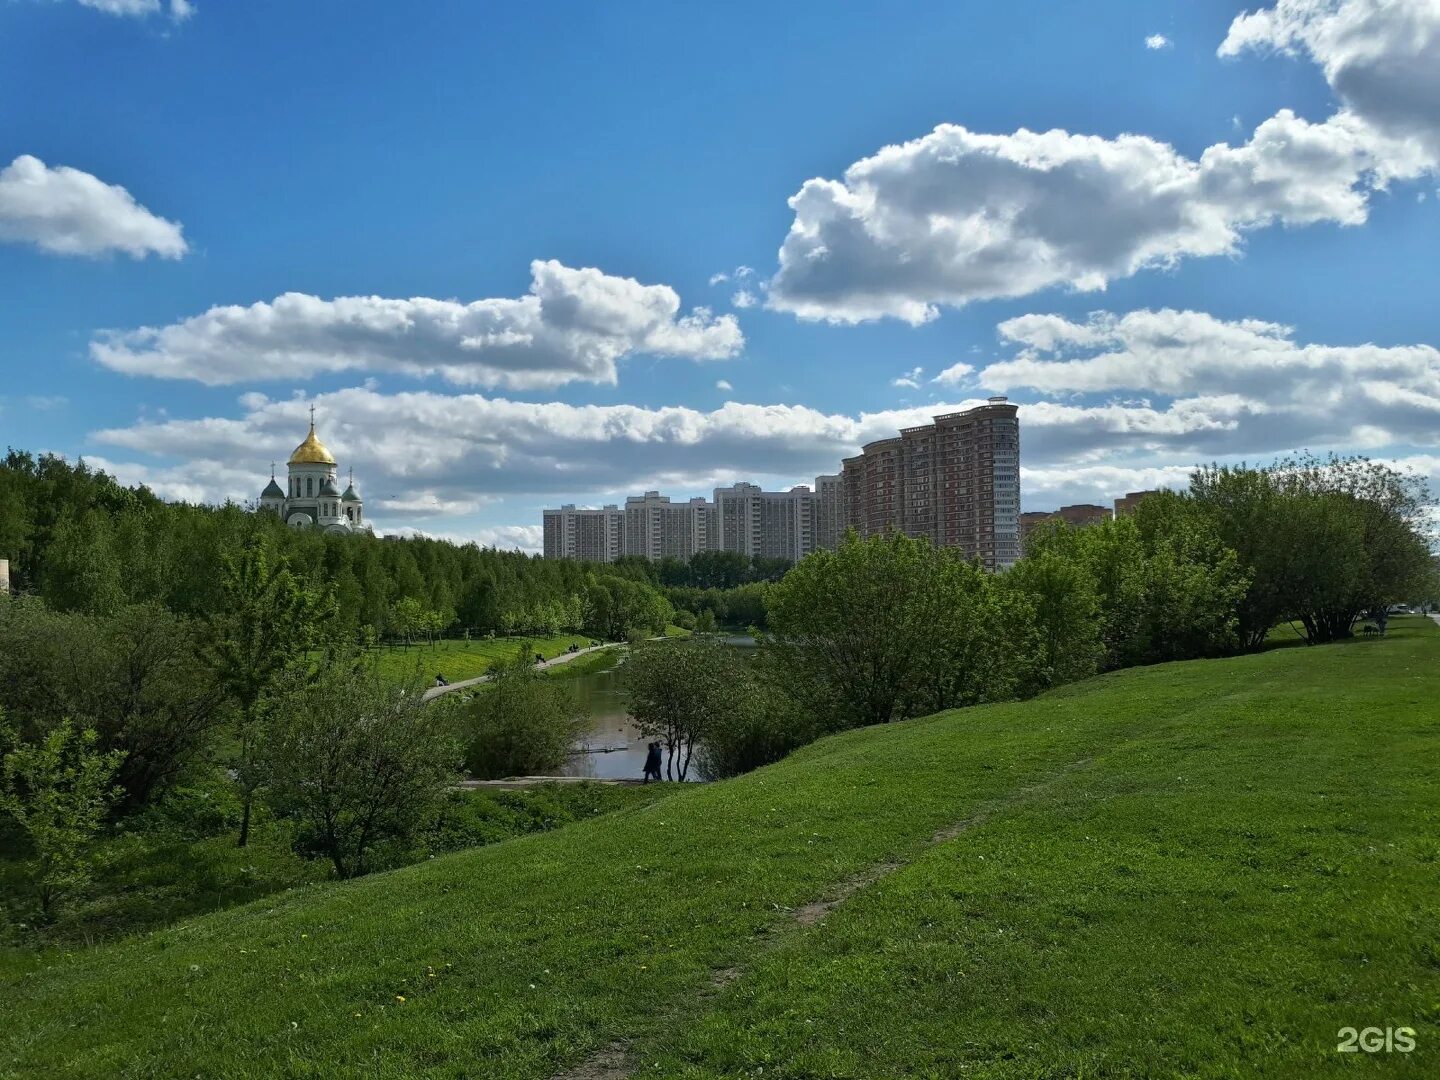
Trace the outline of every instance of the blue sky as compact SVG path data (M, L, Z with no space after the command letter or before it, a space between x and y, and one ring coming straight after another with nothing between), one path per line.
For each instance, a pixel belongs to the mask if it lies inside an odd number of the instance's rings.
M737 477L788 485L831 470L860 443L935 412L1003 391L1022 403L1022 503L1035 510L1177 480L1196 461L1314 449L1358 450L1438 474L1440 177L1440 0L1285 0L1253 12L1221 0L1013 6L940 3L676 5L309 2L177 5L159 0L0 0L0 213L0 443L88 458L174 498L253 498L303 434L308 406L381 527L533 547L542 505L611 501L651 486L685 497Z

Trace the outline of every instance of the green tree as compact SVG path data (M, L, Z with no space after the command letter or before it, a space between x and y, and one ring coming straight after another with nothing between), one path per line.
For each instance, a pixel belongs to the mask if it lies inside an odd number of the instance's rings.
M371 870L379 847L402 844L432 816L457 768L459 755L454 736L454 719L446 702L426 703L419 683L397 688L358 662L353 655L341 653L326 659L315 674L291 670L270 711L264 755L266 797L277 814L293 817L298 822L297 843L301 851L329 858L339 878L352 878Z
M928 630L920 646L917 696L919 709L930 712L1013 698L1020 692L1033 665L1037 634L1034 608L1030 599L1016 590L1005 588L1001 579L951 550L936 551L932 582L925 594L917 598Z
M518 775L546 775L554 773L566 760L583 720L569 684L549 677L537 670L533 653L526 647L511 661L492 667L490 678L470 702L463 724L466 749L465 761L468 774L479 779L498 779Z
M111 516L97 509L91 509L74 516L67 516L55 528L46 556L46 594L57 609L100 615L113 615L125 605L126 597L119 555L114 546L114 531Z
M60 902L84 888L92 879L94 840L121 789L111 782L124 756L122 751L101 752L97 747L98 736L92 729L80 730L68 719L53 727L40 741L24 745L0 712L0 745L5 749L0 769L0 811L8 812L23 829L33 853L30 874L41 919L51 921Z
M744 647L726 646L738 661L727 675L729 686L726 707L715 710L699 739L695 762L700 776L711 780L736 776L775 762L824 733L819 717L796 693L788 674L771 650L740 650Z
M416 636L427 631L430 624L429 612L417 598L407 596L396 600L391 606L388 617L389 628L391 633L404 638L407 645L411 644Z
M860 539L851 532L834 551L818 551L806 557L780 581L769 587L766 604L773 644L794 679L802 683L817 709L831 712L841 727L886 722L912 715L920 697L931 642L936 560L928 542L899 535Z
M629 699L629 711L639 731L648 739L658 739L666 750L666 778L685 781L696 747L721 723L753 705L752 679L734 649L706 636L645 642L634 647L624 669Z
M1191 475L1190 496L1199 512L1208 518L1222 542L1234 550L1249 584L1237 608L1237 631L1244 646L1258 648L1271 628L1284 620L1300 620L1312 644L1350 635L1355 622L1365 611L1402 600L1425 581L1429 565L1429 547L1424 531L1432 498L1423 480L1361 457L1301 456L1261 469L1245 466L1208 466Z
M1005 584L1026 599L1034 613L1037 647L1025 689L1033 692L1080 679L1095 673L1104 652L1099 632L1100 609L1093 578L1084 563L1053 550L1041 550L1022 559L1005 573Z
M213 679L205 678L197 624L154 605L133 606L110 618L50 611L41 600L21 597L0 609L0 701L28 739L37 739L67 717L97 732L101 751L121 751L125 757L116 777L124 792L119 808L124 813L148 805L203 755L226 715L224 694Z
M623 577L608 575L594 579L588 588L586 626L598 636L615 642L664 633L674 610L667 600L650 585Z
M236 555L225 559L223 585L224 607L212 620L209 659L216 679L235 705L237 754L235 768L241 792L242 814L238 845L244 847L248 842L254 797L265 776L260 756L264 734L262 716L280 686L308 666L308 653L320 643L324 621L331 609L328 598L293 575L284 556L274 556L262 537L249 540Z

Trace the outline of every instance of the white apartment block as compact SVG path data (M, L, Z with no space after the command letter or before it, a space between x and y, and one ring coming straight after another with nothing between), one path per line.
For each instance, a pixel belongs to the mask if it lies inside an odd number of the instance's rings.
M818 547L834 547L843 533L843 490L839 476L818 476L815 489L801 485L784 492L766 492L756 485L744 482L713 491L713 501L699 497L676 503L656 490L627 498L623 510L613 506L598 510L577 509L572 505L544 512L544 553L546 558L569 558L607 562L624 555L640 555L656 560L669 556L685 560L704 550L727 550L750 556L783 558L797 561Z
M613 562L623 554L625 515L615 504L600 509L578 508L573 504L567 504L556 510L545 510L543 514L543 543L545 558L567 558L599 562Z
M710 505L702 498L695 498L683 503L672 503L669 497L660 495L658 491L648 491L641 496L628 497L625 504L623 554L640 555L655 560L670 556L684 560L710 547Z

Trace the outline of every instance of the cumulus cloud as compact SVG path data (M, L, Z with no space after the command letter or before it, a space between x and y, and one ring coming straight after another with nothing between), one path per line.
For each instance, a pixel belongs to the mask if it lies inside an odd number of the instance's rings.
M702 490L720 480L768 477L791 483L834 468L864 443L944 413L983 403L983 397L854 415L826 413L803 405L726 403L715 409L523 402L474 394L386 393L356 387L316 397L320 433L345 468L353 464L368 505L391 501L406 514L485 500L519 495L606 498L650 487ZM1338 414L1298 415L1279 425L1274 406L1237 395L1204 394L1164 403L1114 400L1093 404L1041 401L1020 406L1026 464L1032 467L1112 463L1122 456L1166 455L1187 462L1220 454L1260 453L1322 443ZM196 465L189 476L211 483L202 467L242 470L257 494L272 459L283 461L309 424L305 401L260 401L248 396L240 418L163 419L97 432L92 437L99 445ZM1393 409L1397 427L1415 406L1398 401Z
M728 392L733 390L733 385L728 380L720 379L715 384L716 388L722 391Z
M103 365L128 374L191 379L212 385L251 380L306 378L321 373L351 370L439 376L455 384L528 389L557 386L574 381L616 383L618 361L637 353L702 360L730 359L742 349L745 340L733 315L716 316L703 306L681 315L679 295L671 288L538 260L532 263L530 294L517 299L485 299L468 302L422 298L343 297L329 300L294 292L246 307L223 306L166 327L104 333L91 343L91 355Z
M1316 125L1284 109L1260 125L1244 145L1215 144L1193 161L1163 142L1137 134L1110 139L1055 130L991 136L946 123L920 139L887 148L848 167L842 180L811 179L789 201L796 215L780 252L780 268L770 284L768 306L809 318L849 323L893 316L917 325L937 316L937 305L1025 295L1057 285L1088 292L1144 269L1172 265L1184 258L1234 254L1247 231L1270 224L1363 223L1374 182L1417 175L1428 163L1416 146L1380 134L1350 113L1341 113Z
M122 252L138 259L153 253L166 258L180 258L188 249L180 225L155 215L139 203L123 186L107 184L87 172L64 166L51 167L32 155L20 155L0 172L0 241L27 243L52 254L94 256Z
M144 17L168 11L169 16L175 21L183 21L194 14L194 5L187 0L169 0L168 4L161 0L78 0L82 6L117 16Z
M891 385L898 388L919 389L921 379L923 375L923 368L917 366L891 381Z
M1320 66L1329 84L1346 107L1371 125L1397 139L1414 139L1423 143L1432 159L1440 158L1440 12L1438 0L1280 0L1274 6L1236 16L1218 52L1223 57L1233 57L1252 49L1307 56Z
M945 385L958 385L969 380L975 369L972 365L962 362L958 362L945 368L930 381Z
M1045 510L1078 503L1109 505L1117 498L1129 492L1167 488L1178 491L1186 488L1193 467L1188 465L1143 465L1096 465L1080 467L1040 468L1021 467L1021 486L1024 505L1026 510Z
M754 293L747 289L739 289L731 296L731 302L733 306L740 309L744 309L752 307L756 304L757 299Z
M1163 34L1157 33L1149 35L1145 39L1145 46L1149 51L1162 50L1170 47L1174 44L1168 37Z
M1372 194L1394 180L1414 179L1440 164L1440 0L1282 0L1274 7L1238 17L1219 50L1224 57L1256 48L1303 53L1319 64L1344 106L1322 122L1312 122L1284 109L1259 125L1244 144L1216 143L1193 160L1159 140L1135 133L1108 139L1058 130L986 135L953 123L850 164L840 179L812 178L788 202L795 215L768 292L768 306L807 318L849 323L891 317L918 324L935 317L940 306L1027 295L1051 287L1095 292L1113 280L1188 259L1238 253L1248 231L1273 225L1362 224L1367 218ZM1147 46L1169 45L1163 35L1152 35Z
M1392 443L1435 444L1440 426L1440 350L1427 344L1390 346L1305 344L1297 341L1291 327L1256 319L1221 320L1207 313L1166 309L1137 311L1119 315L1100 311L1079 322L1056 315L1028 314L999 324L1000 337L1018 349L1014 357L988 365L978 376L981 385L1003 392L1029 388L1051 396L1137 394L1171 398L1167 413L1190 411L1233 424L1240 450L1268 441L1271 450L1304 445L1381 446Z

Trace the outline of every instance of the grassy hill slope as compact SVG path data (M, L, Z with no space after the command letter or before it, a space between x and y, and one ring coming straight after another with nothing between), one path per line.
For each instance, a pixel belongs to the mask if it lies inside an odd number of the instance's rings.
M1440 631L1408 619L1388 639L1114 673L1025 703L978 708L828 739L745 779L688 790L645 808L350 883L316 886L85 954L0 984L0 1074L54 1077L549 1077L590 1061L590 1076L927 1077L1337 1075L1361 1066L1414 1077L1440 1073L1440 841ZM1380 1057L1335 1053L1336 1031L1345 1026L1414 1026L1417 1051Z

